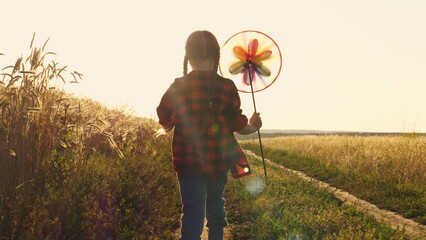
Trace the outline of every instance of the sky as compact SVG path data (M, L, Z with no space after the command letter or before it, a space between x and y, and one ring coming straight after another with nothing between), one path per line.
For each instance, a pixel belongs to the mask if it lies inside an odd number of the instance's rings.
M274 84L265 90L255 94L257 109L261 115L264 129L295 129L335 131L406 132L426 132L426 43L426 0L309 0L251 1L229 0L201 1L190 0L172 1L136 1L80 0L68 1L40 0L12 1L0 0L0 54L0 68L13 64L21 54L27 54L33 33L36 33L35 45L41 47L49 37L47 50L58 54L51 58L67 68L83 73L84 77L80 84L66 84L63 89L78 96L89 97L111 107L126 107L138 115L156 119L156 108L163 94L176 77L181 76L185 41L190 33L197 30L209 30L216 36L221 46L235 33L246 30L257 30L267 34L273 38L281 50L283 63L281 72ZM240 93L243 112L250 117L254 110L250 94Z

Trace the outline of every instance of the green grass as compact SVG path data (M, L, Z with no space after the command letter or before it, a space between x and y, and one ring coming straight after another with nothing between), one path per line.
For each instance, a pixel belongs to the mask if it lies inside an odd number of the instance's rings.
M398 183L390 176L387 178L355 171L347 171L335 166L323 163L317 159L296 155L281 149L276 149L265 147L264 150L265 157L283 165L289 168L303 172L310 176L329 183L350 193L360 198L375 204L380 208L396 212L407 218L410 218L422 224L426 224L426 187L409 183ZM247 142L243 144L244 148L250 149L260 156L259 146L258 145Z
M0 205L0 238L13 239L162 239L174 239L174 231L178 226L180 211L180 201L175 176L171 170L169 148L162 148L156 155L144 156L131 156L124 159L93 156L85 160L85 164L78 169L65 163L58 167L57 162L62 160L57 159L43 172L39 172L36 180L25 185L13 192L1 194Z
M326 191L318 188L293 174L268 165L268 179L263 178L263 168L261 163L251 158L250 163L254 171L253 175L237 181L233 180L229 181L226 192L228 219L233 226L232 231L235 239L252 239L261 240L272 239L276 240L285 239L410 239L401 231L394 231L390 226L378 222L367 213L359 211L350 206L342 205L342 202ZM262 186L262 180L264 185L263 191L256 192L252 190Z

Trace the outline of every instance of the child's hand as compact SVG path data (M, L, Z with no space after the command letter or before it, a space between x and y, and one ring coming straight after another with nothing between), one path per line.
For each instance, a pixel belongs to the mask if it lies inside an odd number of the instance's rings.
M258 129L260 129L262 126L262 121L260 115L260 113L258 113L254 112L249 121L250 125L252 125L256 127Z
M158 129L155 133L154 136L156 138L157 138L163 135L166 135L166 130L163 128Z

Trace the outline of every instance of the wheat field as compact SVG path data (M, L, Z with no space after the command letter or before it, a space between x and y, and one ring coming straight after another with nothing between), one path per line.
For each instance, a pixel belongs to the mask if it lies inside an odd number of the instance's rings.
M319 160L325 165L337 167L344 171L353 171L380 176L387 179L391 178L398 183L407 183L422 184L426 185L426 137L420 135L410 134L405 135L385 136L344 136L340 135L320 136L295 136L275 138L271 139L265 138L263 142L265 146L290 152L299 155L313 158Z

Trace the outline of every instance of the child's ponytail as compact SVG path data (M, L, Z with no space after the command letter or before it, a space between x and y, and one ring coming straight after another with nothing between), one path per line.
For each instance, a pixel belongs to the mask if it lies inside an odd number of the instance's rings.
M187 75L188 67L188 58L185 54L184 58L183 67L183 74L184 76Z
M217 73L219 64L220 56L220 52L217 52L217 53L214 59L214 65L213 72L216 73Z

